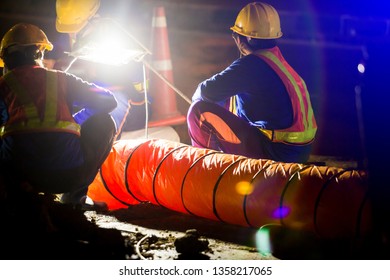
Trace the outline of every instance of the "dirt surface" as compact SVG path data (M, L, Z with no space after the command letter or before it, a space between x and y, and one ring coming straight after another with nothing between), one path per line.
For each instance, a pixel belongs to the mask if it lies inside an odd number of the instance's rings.
M119 210L104 214L93 211L89 211L85 213L87 218L103 228L114 228L120 230L122 234L132 240L132 244L137 248L136 252L137 254L136 258L155 259L220 259L224 260L245 259L251 260L264 259L276 259L271 255L261 254L257 251L255 242L256 230L222 223L179 213L157 206L146 203L129 207L128 209Z
M3 205L3 219L0 237L2 248L0 255L1 259L71 259L143 259L148 260L201 259L274 259L271 255L266 256L258 253L253 242L255 231L251 229L247 229L191 217L176 213L148 204L140 205L114 212L107 212L85 211L79 208L61 204L49 196L29 194L19 200L19 206Z

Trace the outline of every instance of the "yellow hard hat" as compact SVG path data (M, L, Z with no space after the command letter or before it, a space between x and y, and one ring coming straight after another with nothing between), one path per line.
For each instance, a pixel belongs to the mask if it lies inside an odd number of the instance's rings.
M283 35L281 31L280 23L280 19L278 14L274 7L268 4L260 2L254 2L245 6L239 13L237 17L234 25L230 29L235 32L241 35L257 39L274 39L279 38Z
M0 57L3 57L4 52L8 47L15 46L25 46L36 45L46 50L51 51L53 47L52 43L49 41L45 33L38 27L34 25L26 23L20 23L15 25L10 29L6 33L2 39L0 45Z
M100 6L100 0L56 0L56 28L58 32L65 33L75 33L80 31L87 23L89 19L95 15L98 10Z

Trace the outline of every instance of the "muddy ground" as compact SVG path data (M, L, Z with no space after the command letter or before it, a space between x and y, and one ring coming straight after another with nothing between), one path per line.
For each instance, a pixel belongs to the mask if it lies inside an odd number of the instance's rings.
M105 228L115 228L121 231L122 235L130 239L136 250L135 258L148 259L164 259L223 259L227 260L232 259L273 259L273 255L261 254L256 250L255 240L256 230L231 225L178 213L172 211L158 206L147 203L138 205L132 206L127 209L118 210L107 214L90 211L85 213L88 219Z

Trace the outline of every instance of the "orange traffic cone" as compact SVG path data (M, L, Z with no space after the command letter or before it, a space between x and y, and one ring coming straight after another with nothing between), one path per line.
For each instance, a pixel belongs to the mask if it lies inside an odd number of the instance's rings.
M180 113L177 109L175 91L162 79L154 73L150 73L150 94L152 98L151 110L151 120L148 125L151 127L156 126L180 124L186 122L186 117L180 114ZM172 62L171 62L165 11L164 7L156 7L154 10L154 15L152 23L153 30L152 39L152 67L171 84L173 84Z

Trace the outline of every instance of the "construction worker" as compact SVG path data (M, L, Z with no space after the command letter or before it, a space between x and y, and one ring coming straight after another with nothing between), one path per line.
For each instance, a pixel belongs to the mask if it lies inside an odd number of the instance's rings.
M77 72L79 76L100 85L111 89L118 102L117 108L111 112L111 114L118 128L116 139L119 140L123 131L132 131L144 128L149 110L146 110L144 86L145 87L143 71L143 66L136 58L132 61L128 61L126 64L112 65L110 61L99 63L83 60L79 60L70 67L67 67L69 72ZM119 34L116 41L129 41L126 33L119 24L110 18L103 17L97 12L101 11L101 0L87 0L83 1L75 0L56 0L56 30L61 33L65 33L69 34L72 53L79 53L85 46L89 51L91 43L94 46L107 45L107 41L115 34ZM114 54L112 49L117 47L118 42L110 41L110 51L107 51L105 55L110 55L112 61ZM107 5L112 5L108 1Z
M53 45L48 39L45 33L37 26L26 23L19 23L12 27L2 38L0 48L0 56L4 63L3 75L0 79L0 119L1 131L0 150L2 163L8 163L16 167L21 178L27 182L34 191L48 193L66 193L63 203L83 204L85 199L88 186L94 179L101 165L112 148L113 140L116 133L116 125L109 114L117 105L115 98L111 92L81 79L73 75L60 71L44 69L42 62L45 52L53 49ZM76 122L72 115L86 109L92 113L88 119L81 125Z
M304 81L285 60L277 44L277 39L282 37L279 15L273 7L265 3L255 2L247 5L239 12L232 30L232 36L242 56L224 70L199 84L192 98L193 102L188 111L187 119L190 137L193 145L199 147L212 149L253 158L262 158L285 162L306 162L310 154L317 127L310 100L309 94Z

